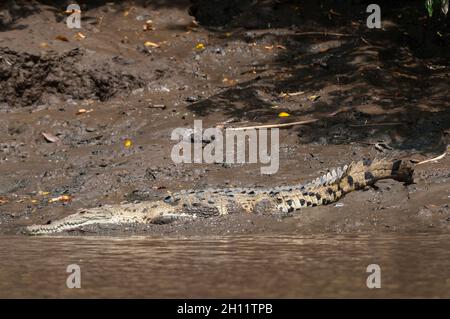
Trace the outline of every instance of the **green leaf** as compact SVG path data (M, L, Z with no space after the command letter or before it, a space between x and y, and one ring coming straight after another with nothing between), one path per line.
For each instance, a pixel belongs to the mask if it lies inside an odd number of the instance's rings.
M433 2L435 1L431 0L426 0L425 2L425 6L428 12L428 14L431 18L433 14Z

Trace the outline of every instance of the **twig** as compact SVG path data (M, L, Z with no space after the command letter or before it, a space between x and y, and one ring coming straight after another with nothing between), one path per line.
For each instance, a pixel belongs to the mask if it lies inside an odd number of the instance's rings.
M361 36L362 37L360 37L363 42L368 45L371 46L371 45L365 38Z
M320 120L319 118L315 119L307 120L292 122L290 123L274 124L263 125L251 126L244 127L228 128L225 129L235 131L251 129L272 128L277 128L288 127L296 125L301 125L306 124L313 123ZM342 108L344 109L338 110L327 115L326 118L335 116L337 114L346 110L348 109L346 108Z
M370 123L355 125L348 125L351 127L357 127L374 126L384 126L397 125L401 125L404 123L395 122L391 122L393 123Z
M297 35L316 35L333 36L343 36L348 37L353 36L355 35L349 34L336 33L330 32L302 32L298 33L294 33Z
M445 157L447 153L448 152L444 152L444 153L434 158L428 159L420 162L414 165L417 165L415 166L423 164L430 162L433 162L441 159Z
M320 119L310 119L312 120L308 120L293 122L290 123L276 124L263 125L253 126L242 127L232 128L227 128L227 130L236 131L252 129L271 128L275 128L288 127L296 125L299 125L312 123L317 121Z

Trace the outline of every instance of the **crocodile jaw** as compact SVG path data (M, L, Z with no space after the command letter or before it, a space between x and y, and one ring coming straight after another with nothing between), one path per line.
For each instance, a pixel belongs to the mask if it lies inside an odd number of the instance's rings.
M127 222L132 223L131 218L126 220L118 216L113 214L107 209L102 209L96 208L96 209L81 211L46 225L34 225L26 227L25 232L31 235L41 235L57 233L79 229L84 226L96 224L119 224Z

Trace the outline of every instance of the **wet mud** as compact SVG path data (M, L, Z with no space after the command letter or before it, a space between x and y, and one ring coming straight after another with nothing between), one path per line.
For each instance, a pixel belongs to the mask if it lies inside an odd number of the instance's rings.
M270 1L255 7L251 0L233 6L212 1L144 1L126 2L94 1L82 5L82 29L68 29L64 22L65 2L31 1L25 8L20 1L11 1L0 12L0 234L18 234L27 225L52 221L86 207L156 199L182 189L213 187L251 187L295 184L318 177L329 169L370 157L405 157L419 161L447 152L450 139L450 35L448 21L426 19L413 0L409 9L400 13L395 6L387 4L381 31L365 27L365 1L356 1L350 6L341 6L331 1L316 2ZM336 205L308 208L292 217L235 215L134 227L87 228L74 234L167 234L192 235L266 233L319 234L323 233L446 232L450 229L450 158L446 157L437 162L416 166L414 184L405 186L393 181L380 182L377 188L351 193ZM205 128L223 124L237 126L283 123L316 118L320 121L280 130L280 169L275 175L260 175L260 164L175 164L170 156L174 141L170 140L172 130L179 127L193 127L194 120L202 119ZM143 31L143 24L150 19L155 30ZM69 196L70 201L51 201L63 195ZM291 115L280 119L280 111Z

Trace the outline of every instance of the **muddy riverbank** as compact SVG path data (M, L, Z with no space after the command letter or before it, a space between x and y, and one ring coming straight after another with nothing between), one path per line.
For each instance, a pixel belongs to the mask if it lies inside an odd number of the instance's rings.
M211 187L288 185L310 180L332 168L370 157L407 157L420 160L447 152L450 142L450 39L448 25L438 25L413 6L401 14L396 8L386 7L382 30L370 30L365 25L366 15L363 4L341 7L325 1L320 9L309 3L297 5L282 1L255 8L245 1L235 11L220 7L199 6L199 1L161 1L157 3L95 1L82 7L82 29L67 29L63 1L50 5L36 1L26 9L8 10L10 17L1 19L0 44L0 234L19 234L24 225L47 223L85 207L155 199L181 189ZM270 233L301 234L402 232L448 232L450 228L450 157L417 167L414 184L405 186L393 181L381 181L377 188L348 194L339 204L308 209L291 218L239 215L163 225L147 225L134 229L102 229L103 234L129 233L195 235ZM260 165L174 164L170 156L173 143L170 139L171 130L180 127L192 127L195 119L202 119L204 128L226 122L236 126L303 120L321 117L318 122L280 130L280 170L271 176L260 174ZM230 13L225 20L214 20L214 9ZM152 20L150 29L144 31L143 27L147 20ZM289 113L289 117L279 118L281 112ZM62 196L71 200L53 201ZM339 111L333 118L324 116Z

